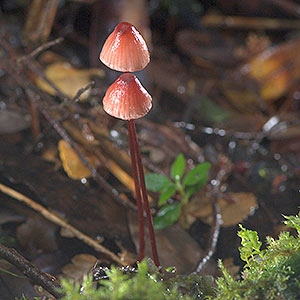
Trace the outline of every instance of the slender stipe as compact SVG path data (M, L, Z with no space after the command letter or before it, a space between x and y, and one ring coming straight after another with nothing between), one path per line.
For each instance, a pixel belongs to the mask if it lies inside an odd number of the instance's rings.
M129 133L132 137L133 146L136 158L139 175L142 194L144 207L145 209L146 214L149 233L150 239L150 241L153 257L154 262L157 267L161 266L160 265L156 244L155 236L153 227L152 218L149 205L148 196L145 183L143 167L137 138L135 125L133 120L129 120L128 125Z
M139 246L138 261L142 261L144 257L145 245L145 237L144 224L143 207L141 197L141 189L138 177L137 161L136 158L134 143L134 138L131 130L130 129L130 122L133 120L129 120L128 123L128 134L129 138L130 154L131 159L132 173L134 181L136 197L136 199L138 210L138 215L139 237Z

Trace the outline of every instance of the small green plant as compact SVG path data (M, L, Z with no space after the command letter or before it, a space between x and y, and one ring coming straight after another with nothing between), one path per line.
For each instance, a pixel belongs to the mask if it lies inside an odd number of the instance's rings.
M146 175L145 177L147 190L160 193L158 204L161 207L154 219L154 228L157 230L165 228L174 223L182 216L182 224L185 228L187 225L187 209L190 197L203 188L207 181L210 167L210 163L206 162L199 164L192 169L183 177L186 166L186 162L183 154L179 154L175 161L173 163L170 170L170 178L162 174L152 173ZM171 203L166 203L170 198L177 194L180 196L180 201L176 201Z

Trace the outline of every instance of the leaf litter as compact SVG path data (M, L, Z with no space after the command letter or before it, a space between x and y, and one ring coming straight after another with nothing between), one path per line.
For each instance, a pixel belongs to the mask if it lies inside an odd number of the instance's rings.
M284 30L284 36L279 38L272 32L266 31L263 37L253 33L253 25L270 28L267 20L250 19L250 14L243 19L232 17L232 24L237 24L244 31L235 36L235 27L228 31L221 27L212 34L211 28L223 20L214 17L200 21L208 32L201 32L197 29L176 29L169 24L163 33L155 26L148 27L153 33L152 63L144 74L154 86L152 90L156 105L149 118L137 122L146 172L168 175L172 164L179 153L183 153L190 169L204 161L209 161L212 165L207 187L194 195L188 209L190 230L186 232L176 224L163 231L158 231L162 261L167 265L177 265L179 272L190 273L210 246L207 237L213 233L215 214L213 207L214 186L218 187L216 198L223 221L215 256L237 260L234 251L236 240L232 240L225 251L222 246L236 230L238 222L260 230L262 236L278 231L277 224L282 220L281 213L294 214L297 209L297 182L299 178L298 112L299 40L275 21L271 30ZM0 161L0 173L1 183L21 192L65 219L81 231L107 247L117 255L134 252L137 237L133 214L135 209L133 187L130 169L126 131L118 121L109 119L98 106L107 84L114 75L99 68L92 61L90 67L74 49L84 47L91 53L95 52L97 45L85 43L87 38L76 26L66 42L53 46L60 56L51 55L47 63L41 56L28 56L28 49L21 48L18 40L15 45L7 45L12 27L5 14L3 20L8 35L1 37L0 69L6 74L0 76L0 132L1 136ZM74 268L69 272L78 278L88 271L85 267L97 258L103 259L103 255L73 237L60 234L58 228L41 223L40 216L20 213L20 218L7 216L1 225L1 233L9 234L19 242L23 253L34 259L48 252L54 257L59 253L65 257L55 270L56 275L73 259ZM29 129L36 117L28 118L28 90L32 91L40 114L41 135L34 138ZM18 213L25 211L24 206L3 195L1 209L12 209ZM83 103L71 103L78 91L90 82L92 75L96 85L80 95L87 101ZM5 60L15 67L14 57L27 57L18 61L22 66L14 81ZM159 197L156 192L151 192L153 213L157 213ZM62 35L61 21L54 21L53 37ZM90 166L86 165L70 143L69 136ZM211 260L207 271L213 275L216 269L215 260ZM56 164L55 168L48 160L58 162L57 147L64 171ZM69 4L64 4L60 14L67 16ZM153 21L159 19L161 11L157 10L151 17ZM62 47L73 42L72 51L67 51ZM49 78L57 90L42 81ZM69 134L61 140L61 127ZM174 22L181 25L176 15L171 14ZM217 175L225 168L227 174L223 177ZM77 257L91 258L78 263ZM223 8L224 18L231 13ZM98 27L108 25L96 20ZM55 144L51 155L45 154ZM32 44L28 47L32 52L36 47ZM296 24L283 22L283 26ZM36 41L44 40L42 34ZM129 203L129 208L119 203ZM164 47L157 41L165 41ZM94 40L93 31L89 39ZM69 98L67 103L62 95Z

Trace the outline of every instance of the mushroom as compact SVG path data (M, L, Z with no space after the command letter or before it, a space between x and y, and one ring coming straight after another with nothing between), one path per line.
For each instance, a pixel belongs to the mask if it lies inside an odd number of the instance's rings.
M140 118L147 114L150 110L152 106L152 98L145 88L142 85L136 76L131 73L124 73L109 87L103 99L103 107L106 112L110 115L117 118L125 120L131 120Z
M114 70L124 72L135 72L143 69L147 66L150 61L150 57L147 45L141 34L137 30L134 26L126 22L123 22L116 26L114 30L109 36L106 40L104 44L101 52L99 58L106 66Z
M138 209L139 237L140 241L138 259L140 261L144 258L145 240L144 228L143 205L145 210L149 233L153 259L156 266L160 266L157 250L152 220L145 183L144 172L138 143L134 120L145 116L150 110L152 106L152 98L134 74L126 73L120 76L108 89L103 99L103 107L106 112L114 117L128 121L128 132L132 170L135 186L136 198ZM146 44L143 38L133 25L125 22L118 24L105 42L99 57L102 62L110 68L118 71L133 72L140 70L146 67L150 60L149 52ZM142 195L143 204L141 200Z

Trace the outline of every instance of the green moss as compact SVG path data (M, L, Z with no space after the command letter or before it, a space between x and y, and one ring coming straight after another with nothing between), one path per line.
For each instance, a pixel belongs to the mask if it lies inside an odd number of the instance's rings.
M267 247L262 250L262 244L258 237L257 232L240 227L238 235L241 239L241 245L239 249L241 258L245 263L239 279L233 278L220 260L218 264L223 275L215 280L210 276L199 276L192 274L185 276L181 276L170 273L160 273L150 260L140 263L136 274L124 274L114 267L108 272L109 280L100 280L98 284L92 281L91 277L86 278L81 286L77 283L73 283L67 280L62 281L63 289L65 296L63 300L175 300L190 300L194 299L207 300L250 300L254 299L281 300L293 300L300 299L300 215L296 216L286 217L285 226L295 229L297 233L293 235L287 231L282 232L277 239L267 237Z
M166 283L162 280L160 275L156 272L151 274L148 271L148 267L146 261L143 261L138 268L138 272L134 275L130 275L124 274L119 270L113 267L108 273L109 280L99 280L100 288L97 288L95 284L94 285L90 277L85 279L82 288L77 284L73 284L69 281L63 280L62 283L66 296L62 300L132 300L136 299L143 300L169 300L178 299L187 300L192 299L187 296L183 296L180 292L171 286L167 287Z
M242 227L238 234L242 239L240 248L239 249L241 257L245 264L240 280L233 280L220 261L219 264L223 276L216 280L218 287L216 291L217 294L215 299L229 300L242 299L277 299L275 300L285 299L292 300L300 298L300 287L299 283L300 277L300 220L299 216L286 217L285 224L289 227L297 230L296 238L287 231L282 232L276 240L270 237L267 238L267 245L266 249L261 249L261 244L255 231L247 230Z

